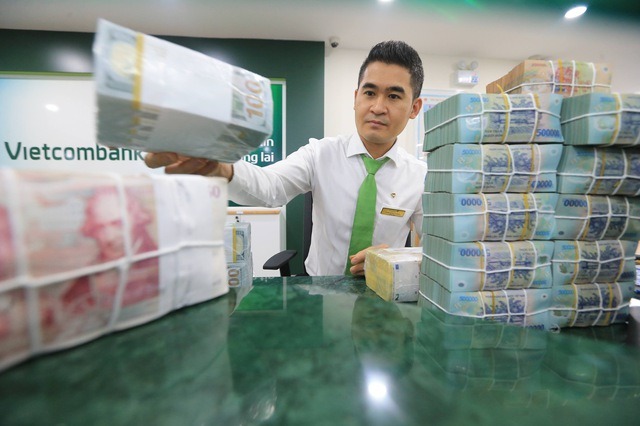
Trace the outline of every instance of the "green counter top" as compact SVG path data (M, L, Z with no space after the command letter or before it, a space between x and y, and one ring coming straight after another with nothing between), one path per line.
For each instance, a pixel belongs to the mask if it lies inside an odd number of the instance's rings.
M640 425L640 349L626 343L627 325L546 332L451 316L423 306L385 302L367 288L362 279L339 277L255 278L252 288L235 290L220 298L177 311L143 326L115 333L69 350L37 357L0 373L0 425L453 425Z

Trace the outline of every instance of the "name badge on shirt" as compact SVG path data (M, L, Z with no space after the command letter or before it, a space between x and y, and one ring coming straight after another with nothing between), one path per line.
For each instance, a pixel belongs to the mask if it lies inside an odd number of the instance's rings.
M383 215L385 215L397 217L403 217L405 213L405 210L395 209L394 209L386 207L383 207L380 213Z

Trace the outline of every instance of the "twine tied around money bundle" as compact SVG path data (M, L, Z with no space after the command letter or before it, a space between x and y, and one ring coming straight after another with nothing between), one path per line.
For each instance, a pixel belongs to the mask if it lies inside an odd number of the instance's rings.
M551 266L551 260L544 262L539 262L539 253L533 241L529 240L514 242L487 242L479 241L475 242L480 246L482 268L470 268L448 265L442 262L426 253L423 253L423 257L449 270L471 272L476 272L481 274L481 278L480 291L495 291L507 289L521 289L531 287L535 278L534 272L538 269ZM507 267L499 268L491 266L491 254L492 250L487 250L487 244L493 249L499 244L507 248L510 254L510 265ZM510 276L504 280L504 288L500 289L495 289L485 288L485 284L488 282L487 277L493 274L502 274L507 272ZM526 271L530 272L528 282L522 286L517 288L511 286L514 281L514 275L515 271ZM527 244L531 250L530 256L523 255L523 251L514 249L515 243ZM522 263L530 263L532 266L527 266Z
M380 168L390 159L387 157L379 161L363 154L362 157L367 174L359 190L351 236L345 272L345 275L350 275L350 268L351 264L350 257L351 256L372 245L373 233L375 220L377 191L377 185L375 179L375 175Z
M590 117L603 116L611 116L615 115L615 121L614 130L608 143L599 146L606 147L617 144L619 134L623 127L622 114L625 113L633 113L640 114L640 109L627 106L626 108L619 93L614 93L610 95L615 99L616 105L616 109L614 110L591 112L566 119L560 122L562 126L568 123ZM636 139L630 144L623 144L627 147L640 145L640 131L638 131Z
M490 109L485 107L486 102L484 96L490 96L489 94L485 95L479 94L480 111L478 112L457 115L429 128L424 132L427 134L460 118L473 117L479 117L480 135L478 142L484 141L486 127L485 120L481 119L485 113L494 113L505 114L504 125L504 131L500 141L495 143L507 143L511 127L511 114L519 112L533 111L535 118L531 127L531 134L527 143L531 143L535 140L537 129L540 123L540 116L543 113L560 119L560 115L541 108L538 96L534 93L514 95L508 95L503 92L501 95L505 102L505 108L495 109ZM510 96L519 96L531 98L531 104L523 106L514 106Z

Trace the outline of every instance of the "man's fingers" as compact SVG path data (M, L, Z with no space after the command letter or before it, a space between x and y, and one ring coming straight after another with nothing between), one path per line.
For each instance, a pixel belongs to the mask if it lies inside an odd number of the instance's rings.
M165 152L161 153L147 153L144 158L144 162L148 167L153 169L161 167L165 167L170 165L178 161L178 155L174 153Z
M193 158L189 158L181 161L175 162L165 167L165 173L170 174L200 174L199 171L204 167L205 167L208 161L203 159Z

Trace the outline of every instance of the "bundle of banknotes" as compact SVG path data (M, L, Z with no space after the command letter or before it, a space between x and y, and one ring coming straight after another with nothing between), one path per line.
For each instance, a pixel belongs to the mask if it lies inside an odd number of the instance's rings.
M522 289L514 290L453 292L446 289L429 277L421 273L419 279L419 295L449 314L488 319L494 321L529 327L544 330L551 330L551 325L548 320L551 297L551 289Z
M558 192L569 194L607 195L640 196L640 148L632 148L573 146L566 145L564 149L558 167Z
M629 311L629 300L634 294L635 282L624 282L600 283L553 286L552 291L550 320L561 328L572 327L606 326L616 323L623 323L628 319Z
M551 239L555 226L555 211L558 194L552 193L534 193L514 194L510 193L482 194L424 193L422 198L424 215L423 226L423 233L437 236L453 242L494 241L516 241L532 239L541 240Z
M383 300L401 302L415 302L418 298L418 278L422 256L422 247L403 247L401 248L377 248L368 250L365 257L366 285L379 295Z
M509 289L538 288L550 288L553 284L551 261L553 257L554 241L480 242L454 243L434 236L426 235L423 239L423 259L420 267L420 271L451 292L490 291Z
M588 240L593 241L605 239L622 239L636 241L640 240L640 198L634 197L589 195L567 194L559 194L555 212L556 229L552 236L553 239L574 240Z
M615 145L625 147L636 146L640 145L640 94L611 94L595 93L564 99L561 114L562 131L565 136L565 144L572 145Z
M108 174L0 169L0 323L4 324L0 339L0 370L34 354L74 346L114 330L128 328L157 318L173 310L219 296L228 292L223 241L223 232L227 203L227 185L224 179L193 176L146 175L124 176Z
M440 146L453 143L526 143L530 142L547 143L559 143L563 142L560 124L560 115L562 103L562 96L550 94L540 95L510 95L461 93L450 97L424 112L425 128L423 151L430 151Z
M259 146L272 133L273 109L270 81L264 77L205 55L160 39L139 33L104 20L99 20L93 47L97 109L97 140L108 147L120 147L159 152L164 151L174 152L193 157L207 158L227 162L235 162Z
M635 281L635 267L634 263L635 257L634 253L637 245L636 241L614 240L584 241L556 240L553 254L553 286L573 284L622 282Z
M224 229L224 243L227 268L228 283L229 287L251 286L253 278L253 260L251 248L251 224L248 222L226 222Z
M555 93L567 97L576 96L588 93L610 93L611 89L612 70L609 64L576 61L570 60L525 60L512 69L507 74L486 86L486 93Z
M506 192L513 193L536 192L556 192L556 174L563 149L563 144L453 144L440 147L428 154L429 169L425 182L425 192L475 193L491 193Z

